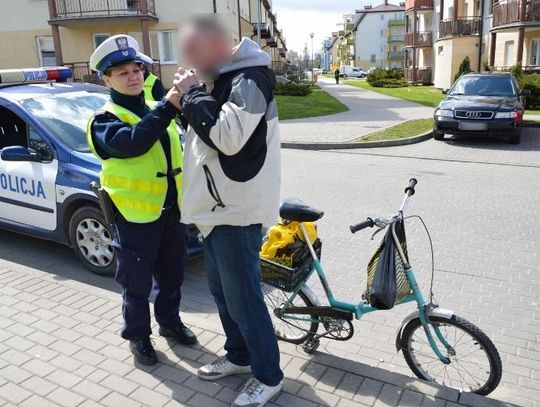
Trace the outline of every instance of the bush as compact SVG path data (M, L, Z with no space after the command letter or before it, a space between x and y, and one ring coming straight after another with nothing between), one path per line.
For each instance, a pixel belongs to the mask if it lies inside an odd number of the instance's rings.
M532 73L528 74L524 73L518 79L519 84L522 89L526 89L530 91L531 95L526 98L526 106L529 108L540 108L540 74L536 73Z
M306 96L312 93L312 89L310 85L305 85L292 82L285 83L277 83L274 88L274 95L300 96Z
M454 78L454 82L462 76L463 74L471 72L470 61L469 57L467 56L466 56L461 63L456 74Z
M370 85L373 87L391 88L406 87L408 86L408 83L403 79L377 79L379 80L372 81Z
M385 87L383 86L378 86L373 83L385 83L389 80L398 81L403 81L404 76L403 75L403 70L398 68L394 68L386 69L378 68L368 74L367 79L368 84L375 87ZM388 82L389 85L392 82Z

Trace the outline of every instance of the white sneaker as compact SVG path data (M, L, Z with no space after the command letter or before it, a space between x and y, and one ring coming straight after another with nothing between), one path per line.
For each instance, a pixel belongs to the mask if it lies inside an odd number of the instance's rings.
M204 380L216 380L230 375L250 373L252 368L249 366L242 366L236 365L229 361L226 356L223 356L218 358L212 362L198 369L197 374L198 377Z
M258 381L256 378L253 377L246 382L239 395L231 406L232 407L262 407L281 391L282 387L282 382L275 386L268 386Z

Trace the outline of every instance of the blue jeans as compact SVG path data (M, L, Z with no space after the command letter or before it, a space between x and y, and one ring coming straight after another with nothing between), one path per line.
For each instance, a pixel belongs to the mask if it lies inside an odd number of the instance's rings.
M261 286L259 253L262 239L261 224L244 227L234 226L216 226L211 233L204 241L204 253L206 269L210 290L215 300L226 337L225 348L228 360L234 364L243 366L250 365L255 378L267 386L275 386L281 382L283 375L279 365L280 359L279 350L271 319L263 297Z

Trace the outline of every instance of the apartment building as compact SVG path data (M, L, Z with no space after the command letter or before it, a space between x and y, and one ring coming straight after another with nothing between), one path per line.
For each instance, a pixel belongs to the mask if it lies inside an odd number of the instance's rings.
M520 65L527 70L540 71L540 0L494 0L492 4L490 39L489 65L501 69L513 66Z
M388 3L388 0L383 3L374 7L368 5L362 10L355 10L353 33L354 57L355 65L365 69L371 67L401 67L403 64L403 46L405 23L405 8L403 3L397 5Z
M109 36L122 33L130 34L139 41L142 51L155 60L155 69L167 85L171 85L174 72L181 59L178 54L176 34L180 24L192 15L206 13L218 13L229 26L235 43L244 35L256 39L259 31L257 25L260 20L261 46L271 57L276 66L281 65L285 59L286 46L282 33L278 30L276 16L272 13L271 0L83 0L0 0L0 5L3 11L0 15L0 69L19 68L38 66L68 65L73 67L75 80L90 80L94 77L88 66L89 55Z

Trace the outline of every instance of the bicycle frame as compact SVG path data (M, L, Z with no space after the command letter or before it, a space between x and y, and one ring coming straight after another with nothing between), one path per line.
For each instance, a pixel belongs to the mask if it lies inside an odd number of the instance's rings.
M395 231L395 223L391 223L393 237L400 256L404 263L404 267L407 279L410 285L412 293L395 304L398 305L415 301L418 307L420 321L424 328L428 342L433 351L442 362L446 364L450 363L449 358L443 354L437 345L435 338L436 337L449 353L453 352L453 348L448 342L438 327L430 324L426 310L428 305L417 283L413 269L407 260ZM299 222L300 229L302 233L304 240L307 244L313 259L313 266L310 272L282 306L282 309L289 307L302 288L315 272L318 276L324 290L329 303L331 307L341 311L352 313L356 320L360 320L364 314L380 310L371 306L367 301L363 300L357 303L353 303L345 302L335 298L329 284L323 267L315 252L303 223ZM410 196L408 193L405 197L399 210L391 219L403 219L403 213L407 206ZM311 320L311 318L294 316L291 315L286 318L294 320ZM435 336L432 335L430 327L434 330Z

